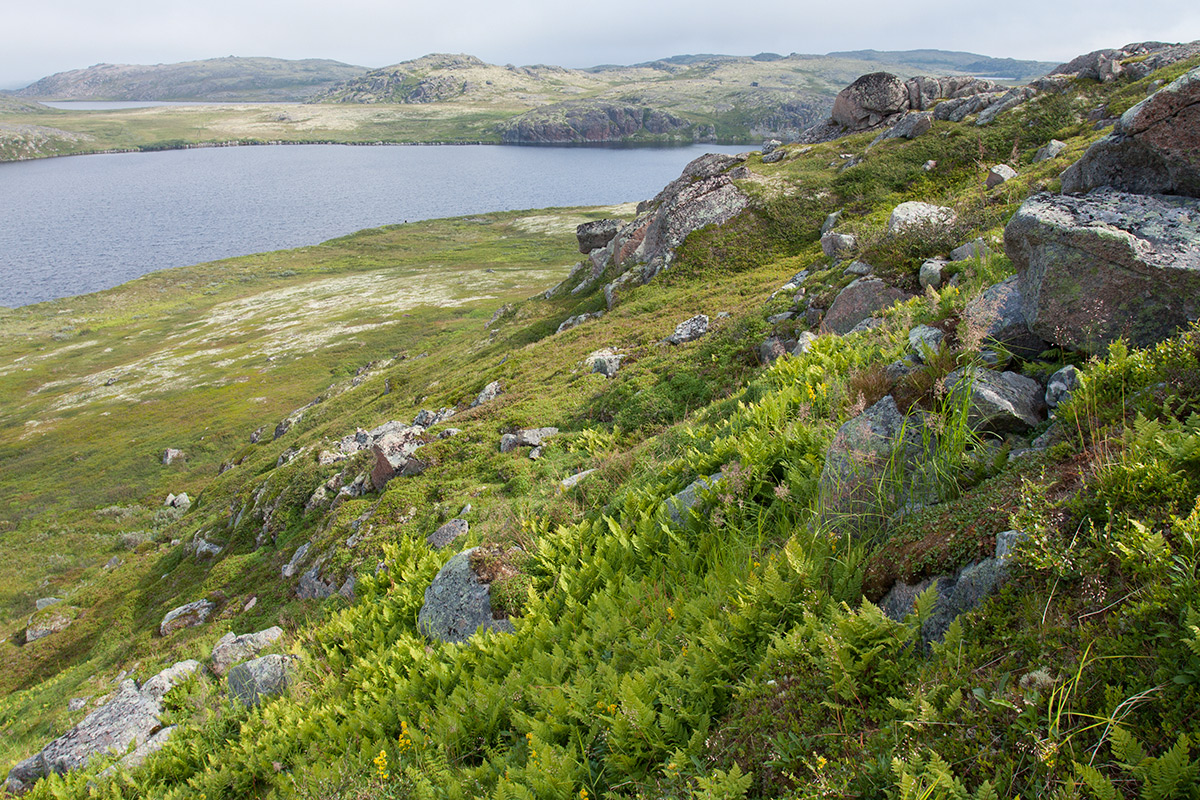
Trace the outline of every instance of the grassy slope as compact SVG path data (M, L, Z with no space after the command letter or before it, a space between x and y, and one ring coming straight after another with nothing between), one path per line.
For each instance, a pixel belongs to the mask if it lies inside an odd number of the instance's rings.
M193 326L176 348L223 349L242 361L197 378L250 374L265 327L251 319L205 342L202 321L231 306L274 317L282 308L254 300L399 262L417 270L432 260L477 275L483 263L561 263L571 248L567 225L518 236L514 214L486 226L466 220L368 232L320 247L155 275L112 293L6 315L6 358L35 372L3 375L5 462L5 490L32 493L9 512L5 559L68 542L81 549L71 564L24 562L4 603L10 631L19 629L33 596L60 590L85 614L63 633L23 648L4 644L9 695L0 707L11 759L68 723L64 698L106 691L117 668L133 666L140 678L180 656L203 657L219 633L282 622L309 662L297 692L259 714L230 711L204 683L187 687L175 701L197 721L128 789L105 785L113 795L484 796L701 796L696 780L739 785L731 770L753 772L752 796L878 796L905 772L919 789L955 774L973 791L989 779L1005 795L1078 797L1072 765L1103 744L1086 714L1116 717L1157 755L1198 724L1185 647L1145 635L1155 629L1177 640L1196 565L1186 548L1195 479L1149 434L1137 458L1170 476L1151 503L1121 488L1144 468L1122 460L1119 429L1002 470L962 473L958 498L905 523L892 539L834 542L808 524L824 443L876 386L871 367L899 356L909 324L954 319L969 297L1011 269L1001 256L965 266L963 287L910 301L870 336L826 341L803 359L785 359L759 377L754 354L775 287L819 258L816 229L835 206L866 243L864 257L898 282L911 281L921 258L977 234L993 240L1025 194L1053 182L1070 157L1032 166L1032 152L1054 135L1078 153L1099 134L1074 120L1106 95L1115 112L1145 95L1146 81L1127 87L1080 86L1067 102L1048 97L986 129L944 123L914 142L887 142L845 172L839 154L864 152L868 135L810 149L773 166L751 161L759 212L689 238L671 272L631 293L605 318L553 336L561 318L598 307L597 296L519 302L490 337L480 327L503 298L530 293L529 283L458 311L416 310L413 320L358 334L355 351L315 349L268 371L299 378L274 385L269 407L246 409L246 398L269 395L251 379L224 408L213 390L142 395L136 423L93 394L83 412L53 406L97 387L104 369L148 356L142 308L160 332ZM472 503L470 542L524 547L523 578L500 594L518 616L519 634L461 647L427 647L413 626L424 588L447 555L429 551L422 537ZM859 606L865 581L930 576L987 551L993 534L1016 525L1036 533L1013 584L928 660L908 644L910 632ZM322 441L424 408L462 403L494 378L506 384L501 400L455 418L462 435L427 447L431 470L328 512L302 510L312 489L340 467L318 468L313 456ZM302 541L332 554L326 575L359 574L359 603L290 601L276 571ZM673 533L656 521L657 503L695 477L735 463L745 472L711 514ZM906 198L952 202L966 221L944 241L897 242L879 234L889 209ZM246 448L238 440L373 360L405 349L410 358L377 368L359 388L330 396L282 439ZM158 642L149 632L171 605L220 591L228 619ZM494 451L503 430L552 423L565 431L538 462ZM1114 359L1076 409L1109 408L1122 381L1157 382L1157 372ZM258 523L229 526L228 519L260 487L281 501L267 547L255 549ZM657 344L681 318L730 311L706 340L681 349ZM109 577L98 572L120 529L136 526L153 532ZM579 361L600 345L632 354L614 381L590 374ZM197 562L168 541L198 531L228 547L213 564ZM1020 178L986 193L976 163L1007 160L1015 146ZM180 487L203 494L182 520L161 519L156 498ZM1178 386L1185 408L1197 404L1186 342L1163 385ZM1183 572L1137 536L1131 515L1163 534ZM184 471L163 471L153 457L170 443L196 453ZM18 437L51 410L64 418L35 448ZM128 437L138 424L139 448L81 449L80 442ZM556 489L560 478L593 465L601 470L567 495ZM458 237L504 224L490 237L457 258ZM845 277L826 269L805 288L831 294ZM95 473L117 478L69 495L62 490ZM370 761L383 749L392 771L380 782ZM50 398L28 394L50 378L60 382ZM287 447L306 448L290 465L274 467ZM339 546L362 516L363 542ZM242 464L215 478L218 463L241 458ZM174 299L167 283L193 283ZM964 538L964 521L988 523ZM938 796L964 796L947 782Z

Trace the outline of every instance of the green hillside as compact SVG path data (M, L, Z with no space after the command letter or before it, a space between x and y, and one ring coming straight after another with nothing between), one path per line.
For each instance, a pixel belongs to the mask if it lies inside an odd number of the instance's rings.
M1193 324L1140 348L1109 336L1104 292L1063 299L1062 331L1080 304L1095 304L1095 323L1029 350L990 342L976 311L993 312L987 290L1016 273L1020 247L1005 227L1036 193L1060 190L1064 171L1110 130L1111 121L1159 88L1192 92L1200 57L1140 76L1067 79L982 124L937 118L919 135L876 140L880 129L739 159L704 159L643 206L499 213L369 230L319 245L157 273L107 292L0 312L0 694L0 762L11 767L172 664L195 658L197 672L162 695L159 726L175 726L163 747L134 769L106 757L32 785L30 798L1109 798L1200 797L1200 552L1200 328ZM282 628L268 654L295 656L288 688L251 707L229 697L236 681L208 673L220 637ZM991 427L975 391L998 377L1037 389L1070 364L1081 381L1049 418ZM433 586L457 563L487 589L487 629L454 644L429 633ZM842 297L877 278L897 296L839 336ZM636 220L609 244L609 259L579 261L576 226L603 219ZM399 459L353 444L393 420L422 446ZM904 229L890 219L908 201L934 203L955 213ZM198 600L211 604L207 621L160 635L164 614ZM924 281L927 262L976 239L984 246ZM1195 224L1196 195L1166 198L1177 231ZM903 423L886 437L862 423L888 406ZM854 237L847 259L824 254L822 233ZM678 324L705 314L705 335L673 345ZM427 538L455 519L467 532L440 550ZM1187 190L1191 174L1185 154L1170 177ZM1185 264L1200 257L1187 241L1170 251ZM1140 320L1151 303L1136 299L1121 312ZM530 431L553 426L534 458ZM1003 183L987 178L999 164L1016 172ZM620 356L610 377L596 363ZM1149 316L1175 313L1169 298ZM190 506L163 505L186 491Z

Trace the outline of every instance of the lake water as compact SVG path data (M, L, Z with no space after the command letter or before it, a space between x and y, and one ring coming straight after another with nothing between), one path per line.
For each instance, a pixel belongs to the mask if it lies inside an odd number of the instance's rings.
M365 228L407 221L498 211L559 206L614 204L651 198L691 160L707 152L742 152L746 146L699 145L675 148L613 148L474 146L371 146L308 145L211 148L145 153L79 156L0 164L0 306L14 307L109 288L153 271L240 255L313 244Z

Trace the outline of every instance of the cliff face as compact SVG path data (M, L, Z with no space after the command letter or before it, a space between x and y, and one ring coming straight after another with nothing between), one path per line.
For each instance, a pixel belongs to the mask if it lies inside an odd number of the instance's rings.
M500 128L503 142L510 144L602 143L642 138L693 139L706 141L700 128L694 128L690 122L671 113L643 106L625 105L603 102L577 104L567 103L536 109L502 124Z

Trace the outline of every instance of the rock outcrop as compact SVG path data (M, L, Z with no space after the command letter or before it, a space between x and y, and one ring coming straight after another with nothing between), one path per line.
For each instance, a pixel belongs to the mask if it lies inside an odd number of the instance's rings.
M203 624L215 608L215 604L208 600L200 600L175 608L168 612L161 621L159 628L160 636L165 637L177 630L187 627Z
M489 584L483 582L471 567L470 557L478 548L472 548L456 555L441 569L424 595L424 603L418 615L418 629L429 638L444 642L456 643L465 641L477 632L488 630L506 633L514 632L513 625L506 619L495 619L492 609Z
M567 101L533 109L498 125L501 138L505 144L534 144L599 143L616 142L638 137L679 139L686 137L690 142L692 123L669 112L647 106L600 101Z
M1101 188L1084 197L1036 195L1024 203L1005 229L1005 248L1020 277L1021 307L1031 330L1041 338L1064 347L1097 353L1120 336L1139 348L1162 340L1200 315L1200 200L1179 197L1135 195Z
M993 285L969 302L964 312L971 334L984 347L999 345L1020 358L1034 358L1047 348L1046 342L1030 331L1024 312L1019 277L1013 276L1003 281Z
M1099 187L1110 187L1123 191L1141 194L1174 194L1200 198L1200 68L1196 68L1126 111L1114 126L1112 133L1091 146L1080 160L1068 168L1062 175L1062 191L1070 194L1083 193Z
M38 779L53 773L61 774L85 766L91 757L99 754L122 753L132 745L138 747L148 742L161 728L162 699L168 690L202 668L198 661L185 661L178 663L154 676L141 687L132 679L124 680L110 700L90 714L65 734L49 743L39 752L14 766L7 776L5 789L15 794L22 794L29 790Z
M608 244L617 234L623 224L621 220L615 219L603 219L577 225L576 236L580 253L587 255L597 249L605 248Z

